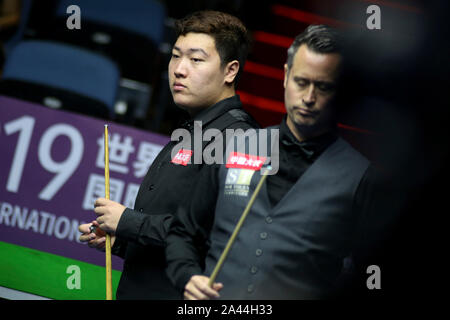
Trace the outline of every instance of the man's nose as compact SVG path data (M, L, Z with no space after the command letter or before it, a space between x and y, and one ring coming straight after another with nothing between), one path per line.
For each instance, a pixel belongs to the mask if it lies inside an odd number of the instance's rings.
M186 77L187 73L186 63L185 63L184 59L179 59L175 64L173 71L175 76L178 78L179 77Z
M308 106L309 106L313 105L316 101L316 97L315 88L314 84L311 84L308 88L308 90L303 98L303 102Z

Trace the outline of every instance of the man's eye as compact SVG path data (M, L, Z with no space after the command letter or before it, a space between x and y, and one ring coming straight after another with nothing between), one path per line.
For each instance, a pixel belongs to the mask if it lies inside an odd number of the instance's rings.
M298 86L303 88L304 87L308 85L309 84L305 81L297 81L297 84Z
M172 53L172 58L179 58L179 55Z
M326 92L328 92L332 91L334 87L332 86L334 85L326 84L319 84L318 86L319 90Z
M204 60L203 59L195 58L191 58L192 61L198 63L196 62L200 62Z

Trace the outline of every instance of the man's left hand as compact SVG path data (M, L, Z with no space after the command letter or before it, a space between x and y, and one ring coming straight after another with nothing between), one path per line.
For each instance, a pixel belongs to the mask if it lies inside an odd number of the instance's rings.
M110 233L116 231L120 218L126 208L126 207L119 203L103 198L98 198L95 202L94 206L95 208L94 210L97 215L98 216L96 220L99 224L99 227L106 232Z

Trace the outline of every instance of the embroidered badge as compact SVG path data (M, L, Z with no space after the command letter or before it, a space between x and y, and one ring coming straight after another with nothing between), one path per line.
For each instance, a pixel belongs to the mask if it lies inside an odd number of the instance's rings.
M232 168L247 169L256 171L260 170L266 160L266 157L262 157L236 152L231 152L227 161L226 166L228 168Z
M243 169L229 168L227 174L224 189L224 194L227 195L244 196L248 196L251 180L253 176L256 171L252 169Z
M182 149L178 151L178 153L173 157L174 158L170 161L175 164L179 164L185 166L189 163L191 157L193 152L192 150Z

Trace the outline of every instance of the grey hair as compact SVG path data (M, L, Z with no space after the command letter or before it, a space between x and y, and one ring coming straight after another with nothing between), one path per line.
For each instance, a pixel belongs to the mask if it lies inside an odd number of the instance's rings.
M328 26L324 25L309 25L303 32L297 36L289 48L287 52L287 62L288 70L290 70L292 66L295 55L299 48L302 44L306 44L309 49L317 53L341 53L342 49L342 39L340 34L334 29Z

